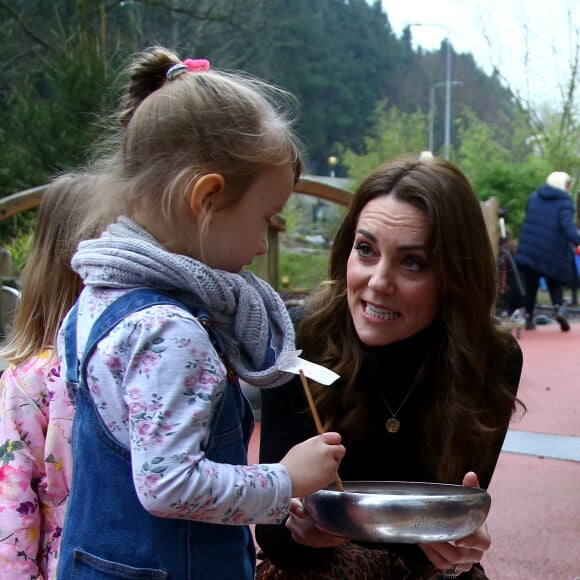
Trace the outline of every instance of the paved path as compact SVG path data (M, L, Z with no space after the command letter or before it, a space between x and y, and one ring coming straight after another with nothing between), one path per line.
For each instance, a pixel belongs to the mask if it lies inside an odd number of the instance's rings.
M492 506L488 521L493 543L483 562L490 580L569 580L580 579L580 322L574 322L570 332L564 334L556 324L540 326L534 331L522 331L519 341L524 353L524 365L519 395L529 409L524 416L514 418L489 490L492 497ZM251 446L250 460L257 461L259 423Z
M488 522L494 544L482 562L491 580L572 580L580 575L580 323L574 321L570 332L564 333L555 325L538 326L535 331L522 331L519 341L524 353L524 366L519 395L529 410L522 418L514 418L489 490L492 496L492 506Z

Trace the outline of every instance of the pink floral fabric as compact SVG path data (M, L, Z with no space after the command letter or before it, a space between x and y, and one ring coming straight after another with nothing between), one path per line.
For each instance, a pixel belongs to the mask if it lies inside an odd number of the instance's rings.
M98 345L87 366L87 384L103 421L113 436L130 450L133 467L133 483L142 505L156 516L232 525L281 522L288 513L291 488L289 474L281 464L239 465L220 464L208 459L205 454L213 417L223 395L227 377L225 367L200 322L191 313L172 305L157 305L131 315L116 326ZM79 355L83 350L92 325L103 309L125 291L86 287L81 294L77 326ZM62 354L64 345L62 331L59 335L58 349Z
M68 397L60 372L58 360L53 350L49 349L19 366L8 366L0 380L0 576L1 580L55 579L61 534L71 478L71 455L70 436L74 409Z

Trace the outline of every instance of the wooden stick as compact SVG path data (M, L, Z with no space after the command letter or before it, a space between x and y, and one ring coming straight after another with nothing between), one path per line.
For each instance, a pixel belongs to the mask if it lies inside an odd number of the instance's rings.
M301 368L299 372L300 377L310 409L312 415L317 429L318 434L323 434L324 430L318 413L315 405L309 385L307 380ZM344 487L341 479L337 471L335 482L337 487L339 491L344 491Z

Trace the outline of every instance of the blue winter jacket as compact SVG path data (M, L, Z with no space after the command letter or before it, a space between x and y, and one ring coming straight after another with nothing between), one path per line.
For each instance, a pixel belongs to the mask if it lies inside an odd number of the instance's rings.
M518 266L526 266L546 277L552 278L568 286L572 284L573 247L580 244L580 234L574 220L574 206L571 196L564 190L556 188L544 183L539 189L531 194L528 201L524 220L520 234L515 258Z

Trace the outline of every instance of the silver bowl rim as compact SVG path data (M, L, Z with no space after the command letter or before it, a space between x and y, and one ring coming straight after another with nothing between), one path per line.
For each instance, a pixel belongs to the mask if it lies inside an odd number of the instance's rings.
M482 488L446 483L393 480L386 481L370 480L348 480L342 481L344 491L339 490L336 482L307 496L312 497L327 494L351 494L356 496L375 495L393 496L400 498L410 497L417 498L428 498L432 500L439 498L463 498L476 496L487 497L491 499L488 491ZM384 487L384 492L374 492L356 489L367 486ZM422 490L421 492L407 493L413 489Z

